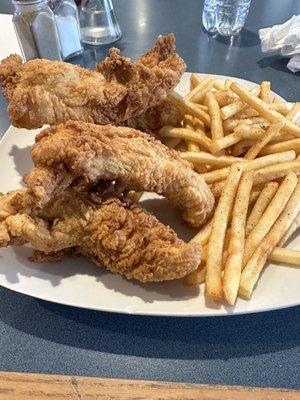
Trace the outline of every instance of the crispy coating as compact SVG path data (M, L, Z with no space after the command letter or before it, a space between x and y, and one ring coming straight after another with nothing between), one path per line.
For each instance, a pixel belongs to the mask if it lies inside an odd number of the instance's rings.
M213 211L214 199L208 187L199 174L193 171L190 163L182 159L176 151L169 149L157 140L142 132L129 128L117 127L110 125L102 126L80 122L71 121L43 131L36 138L36 142L31 151L31 156L36 167L25 178L26 183L40 199L40 205L48 202L62 185L57 186L56 182L68 181L71 172L74 178L82 177L88 182L95 183L100 180L115 181L128 190L155 192L163 195L167 198L176 206L183 211L183 218L193 226L197 227L204 223Z
M115 197L103 199L98 195L85 192L78 193L72 189L68 189L61 195L41 209L36 209L35 197L31 191L26 189L7 193L1 197L0 210L2 217L0 224L0 247L30 242L36 250L31 259L38 262L47 261L56 261L70 253L82 254L92 259L97 265L105 267L114 273L120 273L129 279L134 278L142 282L170 280L183 277L188 273L196 269L200 262L200 244L186 243L179 239L173 230L159 222L153 215L134 204L123 201Z
M112 123L120 126L129 118L143 114L148 108L157 105L177 85L185 69L185 65L182 59L174 52L175 46L175 36L170 34L166 36L159 36L153 49L136 62L126 57L120 55L119 49L114 48L110 49L108 57L102 62L97 65L97 71L91 71L69 63L39 59L34 59L23 64L21 58L16 55L12 55L0 62L0 83L5 89L4 93L9 103L8 110L9 118L14 126L30 129L40 127L46 124L52 125L71 120L77 120L102 124Z
M134 117L130 118L125 121L124 125L151 134L156 134L163 126L167 125L177 127L181 126L182 119L182 115L178 112L176 108L166 101L164 100L159 104L148 109L144 114Z

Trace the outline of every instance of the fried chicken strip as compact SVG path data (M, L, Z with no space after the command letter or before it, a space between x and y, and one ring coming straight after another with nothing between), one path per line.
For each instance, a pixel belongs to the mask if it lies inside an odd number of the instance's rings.
M115 181L128 190L155 192L164 195L172 203L183 211L183 218L193 226L197 227L204 223L211 214L214 206L214 198L208 187L199 174L193 171L190 163L182 159L176 151L169 149L157 140L144 133L130 128L107 125L102 126L80 122L71 121L43 131L36 137L36 142L32 148L31 155L36 167L25 177L25 182L40 200L39 204L43 205L53 198L60 188L65 189L70 182L70 171L74 179L80 177L93 184L100 180ZM66 185L56 184L65 180Z
M9 103L8 112L11 123L15 126L29 129L41 127L45 124L53 125L70 120L77 120L102 124L112 123L120 126L129 118L143 114L148 108L157 105L177 85L185 69L184 61L175 52L175 38L173 34L165 36L159 36L153 49L136 62L126 57L120 55L119 49L114 48L110 49L108 57L102 62L97 65L97 72L64 62L36 59L23 63L20 57L16 55L12 55L0 62L0 83L5 89L4 93Z
M157 133L165 125L177 127L181 126L182 119L183 119L182 115L178 112L176 108L164 100L156 106L149 108L144 114L134 117L130 118L125 121L124 125L151 134Z
M1 197L0 210L0 247L29 242L38 252L33 253L33 260L40 261L51 261L56 260L69 253L80 253L92 259L97 265L102 266L115 273L120 273L129 279L134 278L142 282L170 280L183 277L188 273L196 269L200 262L200 245L193 243L185 243L176 236L175 232L158 221L153 215L134 204L123 201L115 197L103 199L97 195L84 192L78 193L71 189L67 189L63 194L38 211L35 207L35 196L28 188L10 192Z

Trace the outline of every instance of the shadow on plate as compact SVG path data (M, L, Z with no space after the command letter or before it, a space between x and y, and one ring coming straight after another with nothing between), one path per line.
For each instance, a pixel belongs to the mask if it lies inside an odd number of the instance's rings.
M24 175L33 167L33 164L31 159L30 152L31 146L28 146L24 148L20 148L16 145L13 145L10 154L13 158L14 159L15 169L20 176L21 177L20 181L22 184Z
M60 285L64 279L79 275L92 277L101 285L112 291L126 296L130 298L134 296L141 299L146 303L152 303L156 300L167 301L184 301L199 296L199 287L188 287L180 280L166 282L148 283L144 284L134 280L129 281L125 278L119 275L107 272L104 268L98 267L86 258L77 256L73 257L65 257L63 260L51 263L45 263L39 264L28 261L32 249L28 246L21 247L13 247L7 250L11 255L6 256L7 259L11 258L16 260L18 267L14 269L8 268L5 261L0 264L0 274L4 275L7 281L13 284L19 282L19 276L32 277L50 282L52 287L56 287ZM142 202L142 206L151 211L164 223L172 226L184 240L188 240L196 234L197 230L188 227L181 218L177 210L172 207L166 199L163 198L147 199Z
M19 279L18 275L21 275L25 277L33 277L49 281L52 286L55 287L60 285L62 280L79 274L82 275L87 275L95 277L95 280L100 281L102 275L108 272L98 267L84 257L66 257L62 260L51 263L36 263L29 261L28 257L32 254L32 249L28 246L23 246L21 247L11 247L10 250L14 252L14 257L18 262L20 266L20 270L17 272L7 267L4 262L0 262L0 274L6 277L7 281L11 283L18 283Z
M167 199L159 197L154 198L142 200L140 202L141 206L155 215L159 221L166 225L169 225L177 234L180 238L186 242L187 242L200 230L191 227L182 219L181 214L179 210L172 206Z
M300 345L299 331L300 327L300 307L258 314L228 317L202 318L182 318L150 317L123 315L85 310L49 303L12 292L8 289L0 288L1 301L0 306L0 319L8 325L29 335L65 345L104 353L168 359L206 360L213 359L227 359L252 356L272 353L294 348Z
M0 274L4 276L9 283L19 283L19 275L26 277L32 277L50 282L51 286L56 287L60 285L63 280L77 275L94 277L96 281L100 284L113 291L129 297L137 297L141 299L146 303L151 303L156 300L167 301L185 301L188 299L193 298L199 295L199 287L189 287L184 284L182 280L167 282L148 283L144 284L134 280L129 280L117 274L113 274L102 268L97 266L83 256L65 257L63 260L51 263L34 263L28 260L31 253L30 247L24 246L22 247L12 247L11 249L14 253L14 257L19 262L20 268L17 273L8 267L5 262L0 262Z

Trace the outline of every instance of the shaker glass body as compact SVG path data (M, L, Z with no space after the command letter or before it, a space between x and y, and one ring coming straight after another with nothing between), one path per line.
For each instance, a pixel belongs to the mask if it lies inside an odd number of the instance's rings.
M48 4L54 13L59 35L61 46L62 54L62 58L65 60L82 53L83 49L81 42L80 28L79 21L79 16L77 7L74 0L48 0Z
M111 0L82 0L80 10L80 20L82 41L92 45L99 45L112 43L120 39L122 35L121 30L115 15L112 2Z
M28 60L36 58L44 58L52 60L61 60L61 49L54 15L50 8L46 5L45 0L34 0L25 2L21 0L13 0L15 11L13 17L13 23L24 60L28 61Z

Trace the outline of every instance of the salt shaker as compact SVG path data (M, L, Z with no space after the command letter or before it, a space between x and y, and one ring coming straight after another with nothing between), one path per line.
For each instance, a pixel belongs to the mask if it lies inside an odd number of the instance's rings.
M59 35L62 53L62 58L65 60L82 53L83 49L81 42L79 19L78 10L74 0L48 0L48 4L54 13Z
M23 57L26 61L36 58L43 58L51 60L61 60L61 49L59 37L54 14L47 4L45 0L12 0L15 10L13 17L13 23Z

